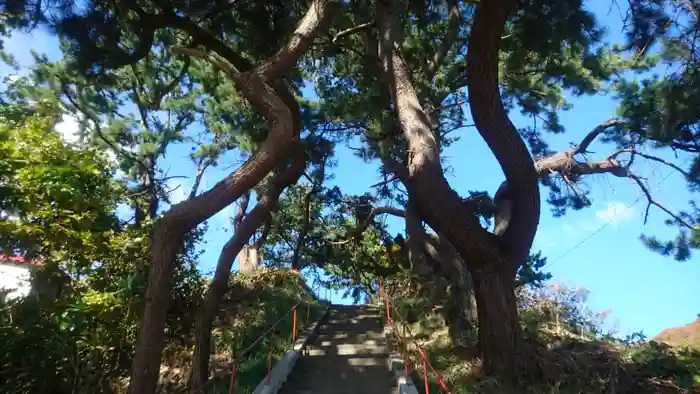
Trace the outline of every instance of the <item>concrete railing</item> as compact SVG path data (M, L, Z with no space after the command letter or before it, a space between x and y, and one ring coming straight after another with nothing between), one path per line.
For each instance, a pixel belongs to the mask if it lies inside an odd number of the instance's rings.
M316 333L321 323L329 314L330 306L320 318L309 326L305 333L298 338L295 343L292 350L288 351L276 365L270 370L269 379L266 376L255 389L253 394L277 394L290 375L303 350L307 345L309 341Z
M395 342L393 330L389 327L384 327L384 337L390 352L389 363L389 367L394 375L398 394L419 394L414 384L406 372L406 366L404 361L395 350Z

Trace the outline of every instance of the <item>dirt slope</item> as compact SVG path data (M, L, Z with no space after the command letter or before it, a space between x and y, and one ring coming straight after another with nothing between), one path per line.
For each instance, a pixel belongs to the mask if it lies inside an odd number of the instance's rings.
M654 340L676 346L687 346L700 349L700 316L694 321L685 325L677 327L665 329L658 335L654 339Z

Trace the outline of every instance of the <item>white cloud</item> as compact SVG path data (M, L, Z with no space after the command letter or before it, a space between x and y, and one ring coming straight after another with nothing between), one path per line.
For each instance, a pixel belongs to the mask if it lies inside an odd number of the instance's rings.
M596 217L603 221L608 222L613 225L615 225L623 221L629 220L633 215L633 208L623 203L617 202L609 202L606 209L596 211Z
M56 124L55 129L61 136L63 140L69 143L74 143L78 142L80 138L78 134L79 128L79 122L77 118L73 115L63 114L60 122Z
M117 157L115 153L110 149L104 151L105 154L107 159L110 163L116 164L117 162ZM121 170L118 170L117 172L118 174L122 174Z

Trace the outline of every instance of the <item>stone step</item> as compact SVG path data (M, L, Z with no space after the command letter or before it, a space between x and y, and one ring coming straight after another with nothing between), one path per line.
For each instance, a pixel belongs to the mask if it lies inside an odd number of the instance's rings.
M392 386L385 382L379 385L367 384L361 385L351 384L345 380L334 380L322 383L313 383L294 385L285 386L282 393L289 394L314 393L328 393L359 394L388 394L392 393Z
M334 306L314 337L309 342L280 393L289 394L396 394L394 375L389 368L389 349L383 337L384 324L376 307L361 306Z

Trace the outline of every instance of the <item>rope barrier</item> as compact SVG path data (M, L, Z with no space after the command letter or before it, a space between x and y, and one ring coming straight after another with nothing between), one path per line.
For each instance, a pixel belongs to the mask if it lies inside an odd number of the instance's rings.
M237 381L237 372L239 360L243 360L250 352L266 338L270 336L270 342L268 346L268 357L267 374L265 378L266 384L270 385L273 353L273 341L275 337L275 330L291 313L292 317L292 345L293 347L297 339L297 312L299 305L303 302L299 302L291 308L280 318L269 327L248 346L242 350L235 352L234 357L230 365L231 371L228 394L234 394ZM308 327L310 316L310 309L311 300L306 300L306 326ZM194 391L202 393L206 392L206 388L217 378L213 377L206 382L199 391ZM319 298L323 300L323 296L319 292L321 285L312 290L313 295L318 293Z
M386 288L383 285L380 277L379 282L380 293L385 299L387 319L387 325L398 338L398 328L396 324L396 316L403 326L403 331L401 347L404 357L404 375L408 379L410 372L410 365L412 362L409 355L408 341L406 335L408 332L408 337L414 338L405 320L391 300ZM430 363L424 348L417 342L413 339L410 340L416 348L423 365L423 374L425 394L429 394L429 390L428 369L433 374L444 393L448 394L452 394L445 383L442 376ZM395 317L392 324L391 310L393 310Z

